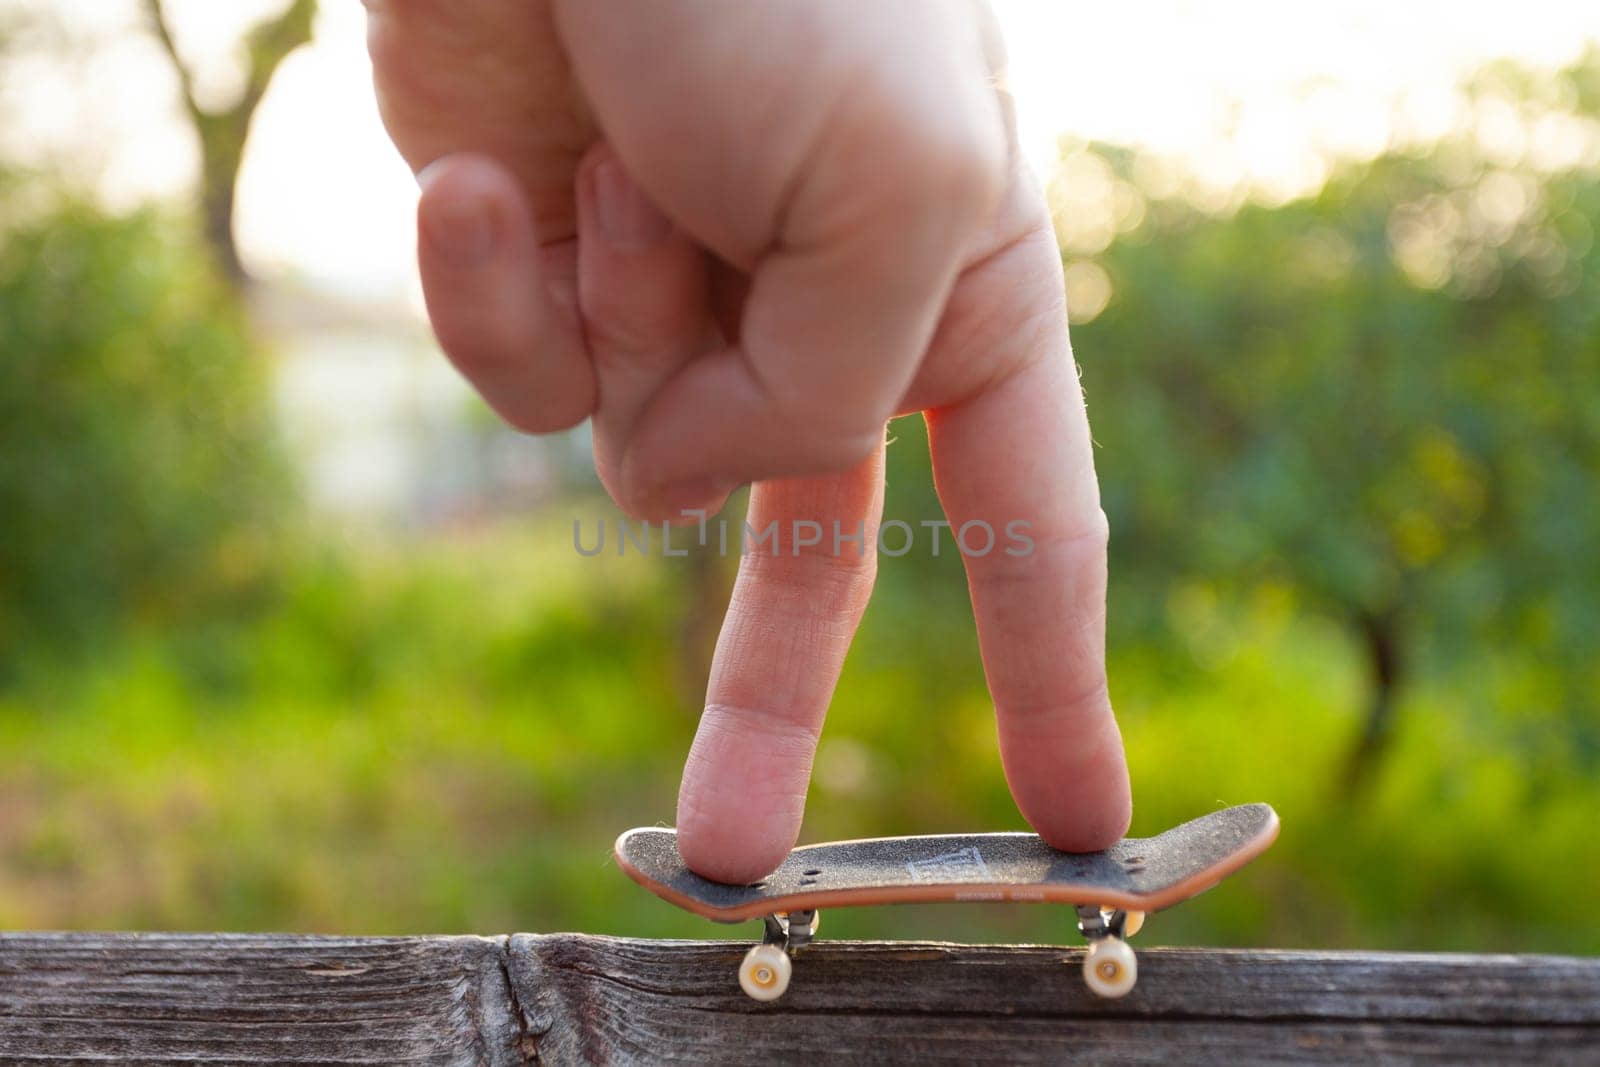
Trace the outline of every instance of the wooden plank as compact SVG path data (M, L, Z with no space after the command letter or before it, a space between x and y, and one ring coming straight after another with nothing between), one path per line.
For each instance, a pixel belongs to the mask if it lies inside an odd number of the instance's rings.
M869 1062L994 1061L1180 1062L1184 1063L1404 1061L1600 1063L1600 960L1541 957L1142 949L1138 988L1124 1001L1096 1000L1081 986L1081 949L894 943L819 942L799 955L789 993L775 1004L759 1005L739 993L734 974L746 943L642 941L561 934L486 938L341 939L292 936L0 934L0 1062L490 1064L656 1061L785 1063L845 1057Z
M506 939L458 938L350 939L291 936L188 935L0 934L0 1063L76 1063L80 1062L306 1064L520 1064L518 1022L512 1009L506 970Z
M1067 1056L1108 1063L1348 1062L1357 1058L1491 1063L1531 1057L1540 1062L1600 1063L1600 960L1528 956L1473 956L1161 949L1140 951L1139 987L1123 1001L1105 1001L1088 994L1081 981L1082 949L823 942L800 953L786 997L766 1006L744 999L733 978L743 945L519 936L512 941L512 976L539 1050L557 1061L628 1058L715 1062L795 1062L845 1056L870 1061L1058 1061Z

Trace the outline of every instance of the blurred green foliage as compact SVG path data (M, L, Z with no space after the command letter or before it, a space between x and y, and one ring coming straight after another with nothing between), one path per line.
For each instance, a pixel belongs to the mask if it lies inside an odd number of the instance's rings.
M262 351L252 340L234 299L215 281L206 258L186 231L150 211L114 219L73 201L38 209L38 189L16 181L0 210L15 222L0 228L0 672L16 669L26 656L57 656L109 636L125 621L174 626L208 616L257 595L272 565L289 483L274 451Z
M1104 313L1076 330L1113 531L1111 682L1135 777L1137 835L1233 802L1271 800L1285 824L1275 849L1226 885L1151 921L1146 942L1600 952L1600 918L1580 908L1600 882L1594 640L1600 605L1596 567L1600 278L1591 238L1600 218L1594 173L1463 140L1342 170L1316 198L1210 214L1149 182L1150 160L1079 145L1060 202L1080 208L1103 194L1118 236L1064 232L1070 277L1106 286ZM571 518L615 515L601 501L578 497L523 521L321 544L282 536L290 505L265 406L263 356L192 236L154 213L116 219L71 206L0 214L0 660L13 668L0 682L0 923L13 927L293 929L370 933L579 929L641 935L750 936L702 922L646 895L611 866L609 843L623 827L667 821L698 709L682 696L686 561L574 554ZM887 558L818 754L806 839L1021 826L1004 786L959 558ZM851 911L828 917L829 935L1072 941L1067 909L965 905ZM1600 61L1553 81L1491 71L1478 87L1535 125L1548 114L1600 117ZM1375 708L1369 618L1391 623L1402 667L1392 680L1385 760L1354 796L1338 787L1348 753ZM913 522L937 515L920 420L896 423L886 514Z
M225 651L240 684L219 695L164 631L127 636L91 667L46 689L13 689L0 699L0 923L12 927L296 929L373 933L578 929L638 935L751 937L754 927L710 925L647 895L613 868L608 845L623 827L667 821L698 710L672 699L677 577L655 559L603 557L573 565L568 516L419 543L365 546L359 557L308 563L262 620ZM1110 666L1136 781L1135 833L1147 833L1227 803L1269 798L1283 814L1284 836L1267 856L1217 890L1155 918L1141 939L1154 943L1600 951L1600 921L1574 906L1600 879L1600 845L1591 832L1600 784L1555 762L1533 776L1501 745L1506 727L1462 722L1453 710L1462 687L1428 688L1416 696L1379 789L1362 805L1339 804L1328 790L1362 678L1337 634L1271 599L1197 620L1194 649L1115 648ZM926 580L907 560L889 561L824 734L807 818L806 838L1021 827L999 771L991 709L963 614L927 611ZM828 916L830 935L1072 942L1072 916L1059 908L966 905L849 911Z
M1102 315L1075 334L1094 420L1124 623L1186 626L1184 600L1158 595L1168 587L1287 596L1346 627L1368 662L1368 721L1354 759L1370 763L1383 748L1404 684L1428 673L1479 680L1462 704L1488 714L1512 701L1536 707L1532 744L1569 743L1589 771L1600 766L1600 659L1593 654L1600 618L1600 508L1593 494L1600 463L1600 256L1593 239L1600 208L1596 165L1562 165L1567 153L1581 160L1600 114L1600 52L1572 71L1527 84L1512 67L1485 71L1466 97L1475 114L1505 108L1518 124L1495 140L1472 128L1416 154L1397 152L1340 172L1312 199L1215 215L1141 187L1138 157L1084 148L1065 172L1096 177L1133 202L1145 221L1097 259L1115 295ZM1516 682L1490 672L1502 655L1545 665L1544 691L1508 700ZM1139 618L1141 606L1169 618Z

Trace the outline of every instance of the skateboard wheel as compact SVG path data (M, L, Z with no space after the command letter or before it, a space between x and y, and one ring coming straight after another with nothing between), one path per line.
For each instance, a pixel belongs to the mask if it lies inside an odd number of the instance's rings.
M1093 993L1104 998L1120 998L1133 989L1137 978L1137 965L1135 953L1124 941L1110 936L1090 942L1082 970L1086 984Z
M778 945L762 944L751 948L745 956L739 968L739 981L744 992L753 999L764 1002L778 999L786 990L790 980L792 965L788 954Z

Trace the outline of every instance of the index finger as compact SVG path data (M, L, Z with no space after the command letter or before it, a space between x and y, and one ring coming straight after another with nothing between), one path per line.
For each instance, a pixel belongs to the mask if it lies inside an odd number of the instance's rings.
M722 882L745 883L771 873L793 846L800 829L811 766L825 714L875 578L877 528L882 508L884 447L881 439L872 456L839 474L759 482L752 489L746 528L752 531L748 552L740 531L740 570L715 652L703 715L685 768L678 804L678 846L687 865L699 874Z

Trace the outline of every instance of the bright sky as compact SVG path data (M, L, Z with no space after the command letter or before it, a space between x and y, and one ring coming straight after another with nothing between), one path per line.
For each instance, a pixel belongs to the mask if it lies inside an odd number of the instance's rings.
M1261 0L1134 0L1097 4L1034 0L995 0L1012 55L1012 84L1030 157L1045 165L1056 133L1142 143L1183 158L1223 183L1245 174L1285 195L1318 180L1318 152L1370 154L1386 143L1396 103L1421 134L1459 120L1450 88L1460 75L1496 55L1560 64L1600 37L1600 3L1595 0L1427 3L1398 0L1332 0L1317 4ZM350 294L415 301L412 224L415 184L384 136L373 104L363 38L364 11L354 0L327 0L318 23L316 42L285 63L258 118L240 188L239 236L247 259L261 273L290 272ZM97 43L51 59L12 61L5 141L32 151L89 144L109 198L123 203L181 188L193 171L196 154L176 111L174 87L161 55L140 28L137 0L7 0L55 14ZM275 0L169 0L181 45L198 65L202 88L226 86L234 71L228 52L240 29Z

